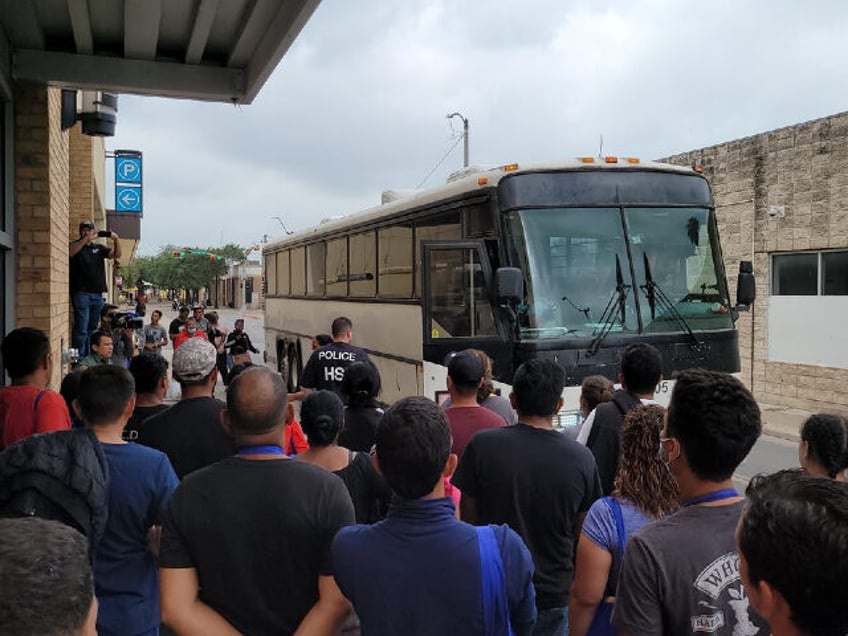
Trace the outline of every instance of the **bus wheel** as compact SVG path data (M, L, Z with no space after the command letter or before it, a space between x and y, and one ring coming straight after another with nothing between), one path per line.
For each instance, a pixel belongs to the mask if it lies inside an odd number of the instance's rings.
M277 343L276 351L277 361L277 368L284 382L288 382L288 364L287 351L285 342L281 341Z
M288 374L287 379L289 392L294 392L298 390L300 381L300 377L301 365L299 357L299 352L296 343L290 343L288 347L288 353L286 363Z

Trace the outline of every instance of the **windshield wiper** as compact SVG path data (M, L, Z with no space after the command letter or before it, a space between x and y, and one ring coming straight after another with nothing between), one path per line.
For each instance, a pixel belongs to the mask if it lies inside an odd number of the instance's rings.
M674 304L668 297L658 284L653 279L647 252L643 252L643 259L645 274L645 284L640 286L647 298L651 313L651 320L656 319L656 309L658 305L662 311L671 316L687 333L692 340L694 345L699 347L703 345L702 341L698 339L683 315L677 310Z
M623 327L626 320L626 300L627 292L630 286L625 284L623 277L619 256L616 254L616 287L607 305L598 322L602 325L599 333L597 333L597 328L592 332L597 334L590 345L588 352L589 356L595 355L603 341L612 329L615 319L618 318Z

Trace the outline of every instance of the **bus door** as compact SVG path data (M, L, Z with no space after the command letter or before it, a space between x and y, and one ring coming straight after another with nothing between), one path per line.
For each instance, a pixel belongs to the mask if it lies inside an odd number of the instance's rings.
M499 321L499 314L493 306L493 276L483 241L423 242L423 288L422 292L423 320L423 360L442 367L448 354L469 348L481 349L492 358L494 377L510 385L512 378L512 346L506 334L508 328ZM445 386L440 378L434 378L438 390L446 390Z

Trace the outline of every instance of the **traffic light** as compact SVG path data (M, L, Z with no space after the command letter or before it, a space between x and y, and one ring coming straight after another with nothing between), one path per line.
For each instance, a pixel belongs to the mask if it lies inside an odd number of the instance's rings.
M181 251L176 250L172 252L173 257L177 258L181 258L183 256L183 252Z

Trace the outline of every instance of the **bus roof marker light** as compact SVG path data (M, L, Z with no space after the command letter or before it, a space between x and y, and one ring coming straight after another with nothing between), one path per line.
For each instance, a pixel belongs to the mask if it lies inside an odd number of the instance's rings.
M631 157L626 159L627 163L630 164L639 164L640 162L639 158L635 157Z
M488 178L486 177L479 177L477 181L479 187L480 186L484 186L488 184Z
M618 163L618 157L614 156L608 156L604 157L604 162L608 164L614 164Z
M696 173L702 174L704 171L703 167L698 165L693 165L692 168Z
M516 171L519 169L519 165L516 163L510 163L512 164L507 164L502 167L503 171L508 172Z
M595 161L593 157L587 156L589 157L580 157L580 161L583 163L587 164L594 163L594 161Z

